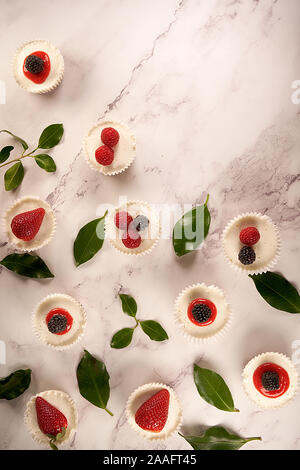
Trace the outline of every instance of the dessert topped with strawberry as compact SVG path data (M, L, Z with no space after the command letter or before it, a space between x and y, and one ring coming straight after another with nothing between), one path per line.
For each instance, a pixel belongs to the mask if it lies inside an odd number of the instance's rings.
M68 426L68 422L66 417L57 408L52 405L42 397L38 396L35 401L37 418L38 424L41 431L50 438L49 442L50 446L53 450L58 450L56 444L59 440L65 436L66 430Z
M128 128L119 122L105 121L97 124L90 130L84 141L84 149L87 162L91 168L102 173L102 174L111 176L122 172L130 166L135 157L135 139Z
M228 223L223 232L222 238L222 242L226 257L230 264L238 270L247 272L247 274L252 274L264 272L268 270L274 266L279 256L280 242L277 228L268 216L255 213L247 213L236 217Z
M282 406L288 402L293 397L297 390L298 376L295 367L289 358L279 353L268 352L259 355L253 358L246 366L243 372L243 382L245 390L250 398L263 408L274 408Z
M189 286L182 291L177 298L175 303L176 321L181 330L189 339L202 341L210 339L225 331L230 323L231 312L223 291L214 285L208 286L203 283Z
M71 397L67 394L61 391L53 390L47 390L32 397L27 404L24 419L25 423L30 434L37 443L47 448L51 447L55 451L73 438L78 424L78 416L75 404Z
M140 201L131 201L112 212L108 218L106 226L107 234L108 238L115 248L127 254L139 254L144 253L152 249L157 242L160 235L160 231L159 218L154 209L147 204Z
M147 439L166 439L180 428L182 417L182 411L176 394L171 388L165 385L152 383L154 384L145 384L134 391L129 398L126 407L126 412L129 424L133 429Z
M26 196L13 203L6 212L4 218L4 222L8 238L10 242L17 246L17 248L23 251L29 251L36 250L49 243L53 236L55 231L55 216L50 206L44 201L36 197L30 196Z
M14 58L13 65L14 76L18 84L23 88L32 93L45 93L53 90L61 83L64 72L64 60L59 50L48 41L40 40L26 42L19 48Z

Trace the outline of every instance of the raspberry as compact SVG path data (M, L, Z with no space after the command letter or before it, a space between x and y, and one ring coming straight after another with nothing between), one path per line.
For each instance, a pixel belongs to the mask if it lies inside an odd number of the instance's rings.
M120 138L118 131L111 127L106 127L108 128L104 128L101 133L101 139L103 143L109 147L113 147L116 146L119 140L119 136Z
M44 61L39 57L35 55L30 55L26 58L25 62L25 66L27 70L31 73L35 75L40 73L43 71L44 67Z
M259 241L260 237L259 231L258 231L256 227L247 227L243 229L242 229L239 235L240 241L245 245L251 246L255 244Z
M127 212L125 211L119 211L121 212L117 212L115 216L115 226L121 230L127 230L127 229L129 225L133 220L132 216Z
M243 246L240 251L238 255L238 258L240 262L244 265L248 265L252 264L255 260L256 259L256 255L253 249L249 246Z
M279 388L279 376L277 372L273 371L267 371L263 373L261 378L262 384L265 390L269 391L278 390Z
M126 247L131 249L138 248L143 240L141 238L137 231L131 229L130 231L130 229L124 233L122 237L122 241L125 246Z
M95 157L98 163L104 166L108 166L109 165L113 162L114 158L114 152L112 149L105 145L101 145L103 146L98 147L95 152Z
M147 228L149 224L149 220L146 216L142 215L139 215L134 219L133 224L134 229L138 231L142 231L146 229Z

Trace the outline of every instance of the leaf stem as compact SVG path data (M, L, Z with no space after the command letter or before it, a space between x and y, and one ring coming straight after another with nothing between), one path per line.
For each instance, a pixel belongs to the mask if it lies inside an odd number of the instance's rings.
M106 408L103 409L111 416L115 416L114 415L111 411Z
M1 168L12 163L19 161L24 158L31 156L32 156L32 154L39 148L34 149L32 152L26 154L25 155L23 151L23 153L19 158L11 160L0 165L0 169Z

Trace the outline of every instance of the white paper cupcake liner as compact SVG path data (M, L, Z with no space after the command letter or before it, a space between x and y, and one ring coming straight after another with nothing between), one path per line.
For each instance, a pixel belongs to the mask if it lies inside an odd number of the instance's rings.
M13 58L12 63L12 69L15 80L20 87L31 93L36 94L44 94L52 91L58 87L62 81L64 74L64 60L62 55L59 49L47 40L31 40L23 43L17 50ZM60 69L57 73L56 80L52 84L47 86L41 87L37 84L35 89L33 84L31 89L28 85L27 87L25 82L20 81L15 71L17 58L22 49L29 44L37 42L42 41L48 44L56 53L60 55L61 65ZM46 79L44 83L48 81ZM51 63L51 57L50 60Z
M74 400L65 392L54 390L49 390L37 394L31 398L27 404L24 416L24 422L30 434L34 440L36 442L43 447L48 448L50 451L49 438L40 429L37 422L36 414L35 401L37 397L41 397L50 402L51 397L55 399L62 400L70 410L68 420L68 425L65 436L60 440L57 443L58 448L67 444L73 437L76 431L78 423L78 414ZM70 414L72 418L72 422L70 424ZM64 414L63 410L59 410Z
M214 285L207 285L203 283L199 283L197 284L193 284L188 286L180 292L175 301L175 325L180 333L188 340L193 343L202 344L210 343L214 342L226 334L230 328L232 324L232 312L229 304L225 295L224 291L218 287ZM204 337L198 337L191 334L187 332L182 321L180 317L180 309L179 304L182 298L188 291L198 287L204 287L215 292L216 292L224 297L224 302L226 303L226 307L228 311L228 316L226 321L224 325L215 333L210 336ZM198 327L201 328L206 328L204 327Z
M223 250L228 265L238 272L246 273L248 275L259 274L264 273L273 269L277 262L280 256L281 246L280 238L278 229L269 216L254 212L249 212L247 213L243 213L235 217L228 222L224 229L221 237ZM228 232L235 223L241 219L247 217L256 217L268 222L273 229L276 239L276 251L274 257L267 263L261 267L256 269L246 268L248 267L243 268L243 265L239 266L239 265L232 262L227 253L225 247L225 239ZM255 251L255 244L254 249Z
M267 410L271 410L281 408L293 400L299 388L299 377L295 367L291 360L285 354L271 352L267 352L258 355L251 359L246 365L242 373L243 383L243 387L248 399L258 407ZM254 387L253 382L253 373L259 365L265 362L269 362L271 361L283 367L288 372L290 381L290 386L285 394L277 398L269 398L265 397L255 390L255 397L251 395L249 388Z
M119 207L114 208L114 210L108 214L105 220L105 235L109 242L112 247L117 250L123 254L131 256L139 256L149 254L158 243L160 239L161 233L161 228L159 219L159 215L153 207L147 203L139 200L130 200L125 204ZM116 230L114 220L115 212L125 210L131 211L127 208L132 204L140 205L146 207L149 212L153 214L153 218L150 222L150 224L154 225L153 232L158 234L149 248L139 251L131 251L124 246L124 249L120 246L114 243Z
M130 130L123 122L116 120L101 120L93 125L89 130L87 134L83 140L82 146L85 160L88 165L92 170L102 174L105 176L114 176L118 174L122 173L128 169L132 164L135 159L136 155L136 139L134 135ZM132 151L132 155L120 170L113 170L106 172L102 169L104 168L99 163L97 167L93 165L90 159L89 154L87 148L87 143L89 138L89 134L95 129L106 123L110 125L107 127L113 127L114 123L122 127L127 130L130 136L132 143L133 147ZM99 134L99 146L101 145L100 132Z
M45 344L50 347L56 350L61 351L68 349L78 342L82 337L84 333L87 321L87 317L84 309L81 303L76 300L72 297L68 295L64 294L55 293L47 296L41 300L35 308L32 314L32 327L35 334L38 339ZM42 333L42 327L37 324L37 315L39 311L43 304L50 300L55 300L53 299L57 299L57 307L59 307L59 300L62 299L69 302L74 304L80 310L80 314L82 317L81 323L81 327L75 337L65 344L54 344L49 341L45 339ZM65 335L61 335L61 336L53 334L53 337L59 336L63 340L67 340L66 336L68 333ZM68 312L73 316L72 311ZM45 329L48 327L44 325ZM74 322L72 327L73 329ZM51 333L48 334L51 335Z
M182 409L179 401L177 395L172 388L164 384L158 383L149 383L141 386L134 390L127 401L125 410L128 422L131 428L141 436L149 440L164 441L180 430L182 422ZM170 429L168 430L163 429L161 432L157 433L146 431L139 427L135 422L135 414L140 405L147 400L150 396L150 392L153 392L153 395L161 389L167 389L170 394L169 415L166 423L165 428L168 426L168 422L170 418L170 414L173 413L174 417L174 422L172 426L169 423ZM138 397L147 394L149 391L149 396L146 398L135 408L134 404ZM175 407L172 411L171 407Z
M53 211L49 204L39 198L35 196L26 196L16 200L6 211L3 217L2 222L3 228L5 232L10 243L16 247L20 251L25 252L29 252L37 250L43 247L48 244L52 240L56 230L56 219ZM39 232L33 240L26 242L15 237L12 232L10 224L12 220L8 220L10 216L9 215L16 207L20 206L23 202L25 203L31 200L39 204L39 206L45 209L46 213L41 226L42 227L46 220L46 214L49 219L51 223L48 232L49 232L45 239L41 241L35 241L35 238L39 236ZM23 210L21 207L19 213L25 212L32 209Z

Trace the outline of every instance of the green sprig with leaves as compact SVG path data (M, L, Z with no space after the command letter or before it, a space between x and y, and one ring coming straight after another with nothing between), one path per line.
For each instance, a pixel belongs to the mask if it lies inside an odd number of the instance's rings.
M0 151L0 168L1 168L11 165L6 171L4 175L4 183L6 192L16 189L22 182L24 177L24 168L22 160L26 158L33 158L38 166L47 172L56 172L56 165L52 157L45 153L34 153L42 149L51 149L59 143L63 135L64 131L62 124L52 124L45 128L40 135L38 143L35 149L29 152L29 146L26 141L9 131L4 129L0 131L11 135L23 148L23 152L19 157L9 160L10 155L14 148L13 146L5 146Z
M121 349L127 347L131 342L135 330L139 325L144 332L151 340L158 341L163 341L168 339L168 335L161 325L157 322L153 320L148 320L144 321L136 318L137 310L137 305L135 300L132 296L125 294L119 294L122 304L122 308L124 313L134 318L136 323L134 327L130 328L125 328L120 330L113 335L111 342L111 347L117 349Z

